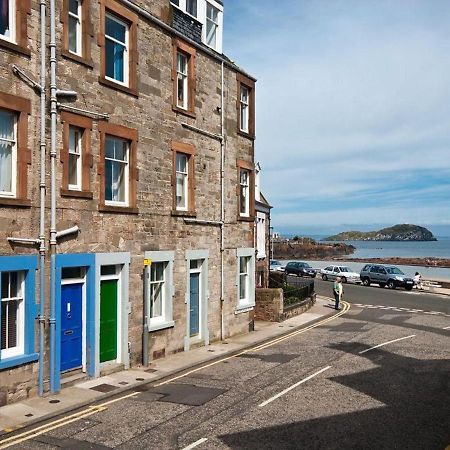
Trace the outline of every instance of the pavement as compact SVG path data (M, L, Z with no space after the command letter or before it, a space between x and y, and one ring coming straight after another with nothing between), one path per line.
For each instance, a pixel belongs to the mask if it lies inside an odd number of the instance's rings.
M255 326L255 331L244 335L237 336L186 352L177 353L152 362L148 367L139 367L78 383L70 387L65 388L57 395L46 394L42 397L36 397L12 404L0 407L0 440L7 434L70 412L91 404L138 388L185 372L209 362L220 360L245 351L266 342L312 324L321 319L334 315L336 311L330 307L330 299L318 295L316 303L309 311L280 323L256 321Z

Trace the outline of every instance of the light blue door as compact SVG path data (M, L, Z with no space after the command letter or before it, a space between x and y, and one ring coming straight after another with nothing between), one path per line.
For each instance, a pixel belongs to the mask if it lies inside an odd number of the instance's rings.
M61 288L61 366L60 368L61 372L81 367L82 365L82 291L83 283L76 284L62 285Z
M199 290L200 286L200 273L191 273L190 276L190 337L195 336L199 334L199 304L200 294Z

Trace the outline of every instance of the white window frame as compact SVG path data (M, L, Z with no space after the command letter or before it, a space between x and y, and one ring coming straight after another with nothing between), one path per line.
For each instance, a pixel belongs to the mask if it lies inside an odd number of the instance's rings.
M199 14L199 0L184 0L185 7L184 10L186 13L187 14L194 18L198 20ZM188 2L191 2L189 1L195 2L196 15L195 13L195 15L188 11Z
M235 314L236 314L250 310L255 306L255 248L238 248L236 251L236 257L237 271L236 275L237 297ZM240 270L240 266L241 258L248 258L245 283L246 281L246 297L242 300L240 296L241 278L242 274Z
M176 152L175 159L175 171L176 177L175 184L175 196L176 210L185 211L189 210L189 175L190 177L189 168L189 161L190 155L180 152ZM182 195L182 199L184 196L184 206L179 206L177 198L178 198L178 185L177 181L179 177L183 177ZM179 171L177 162L179 157L184 157L186 162L186 166L184 172Z
M204 43L208 46L214 49L217 49L218 39L218 34L220 23L220 10L212 3L206 0L206 7L205 24L204 29L205 27L205 33ZM214 45L208 44L208 28L209 24L214 30ZM209 7L213 9L217 14L216 21L209 17L208 12Z
M173 272L175 252L171 251L147 251L144 256L145 258L150 264L145 267L145 294L147 298L147 325L149 333L150 332L172 327L176 324L173 319L173 297L175 292L173 282ZM164 271L163 276L164 282L163 286L161 316L151 317L151 288L152 284L151 277L151 266L155 263L164 263Z
M105 15L105 41L109 40L124 47L125 47L123 63L123 69L124 73L123 76L124 80L123 82L114 78L110 77L106 75L106 62L107 58L106 41L105 44L105 78L111 81L127 87L129 86L129 38L130 28L129 24L116 15L107 12ZM122 42L106 34L106 22L107 18L116 22L125 27L125 42Z
M68 170L68 186L69 190L82 190L82 169L83 147L83 129L69 124L69 146L68 153L69 151ZM70 170L71 166L70 161L71 156L77 158L76 169L76 174L77 184L70 184ZM79 152L72 151L70 144L71 140L70 136L72 130L79 133L78 138L76 143Z
M239 100L240 104L240 108L239 127L241 132L249 133L249 129L250 107L250 88L242 83L240 86L240 94L239 92L240 98ZM246 96L246 100L244 100L243 91L246 91L247 95Z
M18 116L15 112L8 110L4 109L0 109L3 113L10 114L14 117L13 130L13 139L0 138L0 141L12 144L11 167L11 191L0 191L0 197L16 197L17 183L17 140L18 120Z
M242 168L240 168L239 173L239 215L242 217L250 217L250 170ZM242 201L242 197L243 189L245 192L245 211L243 212L241 211ZM242 176L243 172L247 174L247 179L245 184L242 180Z
M256 216L257 224L257 230L256 228L257 236L257 259L264 259L266 256L266 214L259 212L257 212L257 218Z
M9 35L1 34L0 35L0 39L1 39L14 43L16 43L16 0L8 0L9 2L9 19L8 17L9 25ZM10 13L13 12L12 14Z
M106 134L105 139L105 147L104 151L105 165L104 177L105 189L105 205L118 206L128 206L129 202L129 190L130 152L131 143L126 139L117 136ZM120 163L125 164L124 174L125 192L125 201L107 200L106 197L106 164L107 160ZM127 143L126 159L122 160L111 158L106 156L106 142L109 137L123 141Z
M2 273L9 273L16 272L18 277L17 283L18 287L18 292L22 295L15 297L7 297L3 298L0 294L0 302L18 301L18 305L16 318L17 336L16 346L1 350L0 358L3 359L19 356L24 354L25 328L25 272L13 270L14 271L6 271ZM0 272L1 277L2 272Z
M177 73L177 81L176 85L177 89L176 96L177 103L177 107L181 108L188 111L189 99L189 56L177 49L177 65L176 69ZM183 98L181 103L179 97L179 82L180 78L182 80L183 92ZM181 71L179 63L179 59L180 57L185 59L185 72Z
M82 0L76 0L78 5L77 10L77 15L70 11L70 0L69 0L68 17L69 15L68 24L68 37L67 35L68 43L68 51L76 55L81 56L83 51L82 46ZM75 30L76 34L76 50L74 51L70 49L70 16L76 20L76 26Z

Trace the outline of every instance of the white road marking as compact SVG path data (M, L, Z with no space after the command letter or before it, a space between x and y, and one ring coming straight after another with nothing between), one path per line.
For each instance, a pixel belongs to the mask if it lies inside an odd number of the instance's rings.
M425 312L425 314L432 315L437 315L441 313L439 312L432 311L429 311Z
M450 329L450 326L448 326L446 327L442 328L445 330Z
M377 345L373 347L360 351L359 354L362 354L374 349L384 346L391 343L400 341L406 339L411 338L417 336L415 335L411 335L409 336L408 336L396 339L383 343Z
M207 441L208 439L206 438L202 438L198 440L191 444L186 447L185 447L181 450L189 450L194 448Z
M331 366L327 366L302 380L298 382L284 390L267 400L258 405L259 407L263 407L282 396L288 392L309 380L327 370L331 368Z

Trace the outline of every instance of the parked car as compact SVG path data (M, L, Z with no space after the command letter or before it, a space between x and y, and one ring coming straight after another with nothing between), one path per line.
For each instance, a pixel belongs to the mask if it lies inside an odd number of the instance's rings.
M398 268L394 266L381 265L377 264L366 264L361 271L360 275L363 285L368 286L372 283L378 284L381 288L386 286L391 289L394 289L398 287L403 287L407 290L412 290L414 283L412 278L406 275Z
M343 283L361 283L361 279L359 273L353 272L349 267L345 266L332 265L322 269L321 268L322 279L326 281L327 280L334 280L338 277L340 277Z
M317 277L316 276L316 272L308 263L304 262L299 262L291 261L293 262L288 262L288 263L285 268L285 271L287 275L291 274L299 276L305 276L313 278Z
M285 266L281 264L281 262L277 260L270 260L270 264L269 269L270 271L283 272L284 272L285 268Z

